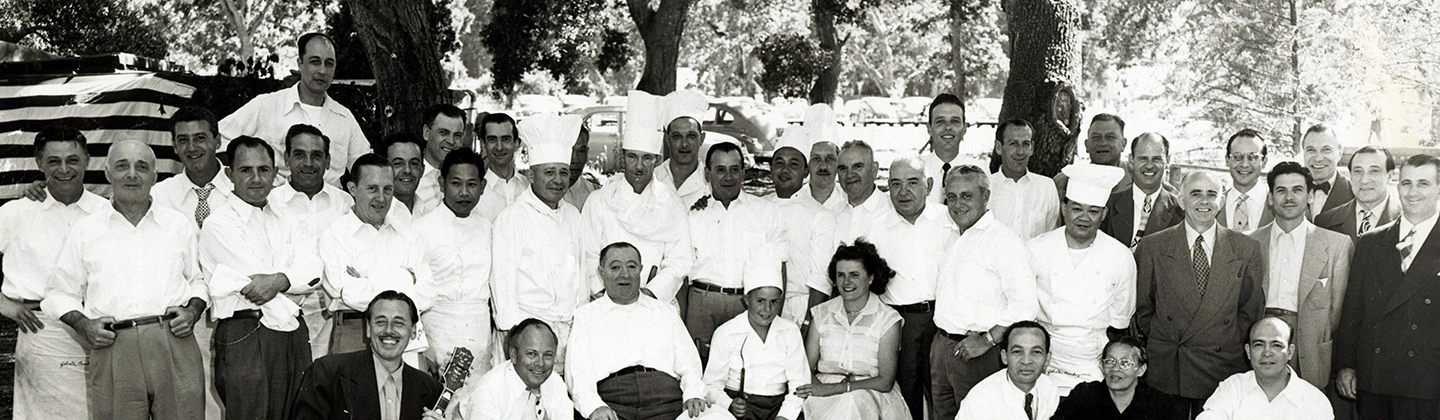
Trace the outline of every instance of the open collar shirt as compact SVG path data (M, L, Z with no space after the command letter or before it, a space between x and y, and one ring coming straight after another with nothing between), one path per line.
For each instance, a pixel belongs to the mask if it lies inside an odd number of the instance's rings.
M199 242L199 260L207 282L211 299L210 314L216 320L231 317L236 310L261 309L262 315L261 322L268 328L279 331L294 331L298 326L295 302L280 295L263 305L255 305L240 294L239 290L250 283L249 275L284 273L291 286L283 293L290 295L306 293L318 285L322 267L316 251L308 246L304 233L298 228L293 217L280 207L270 203L260 209L237 198L216 211L201 230Z
M893 211L880 220L865 237L875 245L879 253L896 273L883 294L879 296L882 302L891 305L907 305L936 300L937 279L946 250L956 240L956 233L944 207L929 202L913 224Z
M1331 420L1334 415L1329 400L1325 394L1308 382L1300 378L1292 369L1289 373L1290 379L1285 387L1273 400L1269 398L1259 384L1253 370L1234 375L1221 382L1214 393L1206 400L1203 411L1197 416L1197 420L1227 420L1231 419L1260 420Z
M688 218L694 262L689 273L689 280L703 282L726 288L744 288L743 274L753 254L768 245L780 243L782 234L775 208L771 201L742 192L727 206L711 197L704 209L690 208ZM764 252L784 252L788 250L771 247Z
M1059 225L1060 213L1060 203L1054 181L1049 177L1029 172L1021 176L1019 180L1014 180L1006 176L1001 172L995 172L989 176L991 193L987 206L999 221L1009 227L1023 239L1028 240L1054 229ZM941 187L937 181L936 188Z
M47 194L47 198L41 202L24 199L16 199L0 207L0 254L4 254L3 280L0 284L0 292L7 298L18 300L41 300L55 268L55 261L70 230L80 219L109 207L109 202L102 197L86 190L76 202L68 205L55 200L53 194ZM61 314L53 314L58 318Z
M517 169L508 180L500 177L488 168L483 176L486 182L484 190L473 211L493 222L504 209L514 202L522 195L531 191L531 181Z
M339 187L341 175L362 155L371 151L370 143L350 110L332 98L327 94L318 110L301 103L299 96L300 85L257 96L230 115L219 121L219 129L222 139L218 149L225 150L230 140L243 135L257 137L271 145L279 156L283 156L286 150L285 137L290 127L296 124L306 124L316 127L330 139L329 166L324 175L325 183ZM276 160L281 178L288 178L290 170L282 158Z
M413 226L425 244L424 261L428 263L437 289L437 299L449 302L486 302L490 297L491 253L491 224L487 219L473 213L466 217L459 217L448 207L443 206L418 219Z
M423 241L411 225L388 220L378 227L362 222L353 212L341 217L322 234L318 245L320 258L324 266L322 285L331 299L329 310L364 311L376 295L387 290L395 290L404 293L411 298L422 313L432 305L437 292L429 264L424 260L425 249ZM350 275L348 268L353 268L360 276Z
M183 172L158 183L153 187L151 192L154 204L174 210L191 216L191 220L194 224L199 202L199 193L196 189L206 186L196 185ZM209 194L206 201L211 215L229 201L238 199L233 196L234 185L222 169L207 185L212 186L212 190Z
M799 325L778 316L772 323L765 339L761 338L750 323L748 313L743 312L722 325L715 331L708 364L705 369L704 378L707 399L720 407L729 407L733 399L728 396L726 389L741 391L746 395L784 396L777 415L787 419L797 418L803 401L792 393L794 389L811 383L811 376Z
M566 368L567 380L577 409L587 417L605 404L598 393L597 383L613 373L631 366L642 366L652 368L678 379L684 400L704 397L705 386L702 379L703 371L695 345L674 307L642 294L635 303L620 306L605 295L577 310L567 352Z
M947 332L957 334L988 330L997 325L1009 325L1022 320L1035 319L1039 308L1035 276L1030 266L1029 252L1019 236L999 222L988 211L976 223L960 235L944 256L936 291L935 325Z

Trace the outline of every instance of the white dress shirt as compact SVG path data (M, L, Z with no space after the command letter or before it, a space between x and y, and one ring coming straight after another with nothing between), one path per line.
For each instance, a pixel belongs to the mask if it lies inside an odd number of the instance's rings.
M590 294L604 290L596 269L600 266L599 251L611 243L625 241L639 249L644 266L642 277L649 279L644 286L665 302L673 302L683 279L692 269L693 259L687 213L689 206L683 205L673 189L663 183L653 181L638 195L621 173L610 178L605 186L590 196L582 213L582 244L585 255L583 271L586 275ZM652 270L657 274L650 280Z
M749 313L743 312L717 328L713 337L709 363L705 368L704 378L706 398L716 406L727 411L733 400L724 392L728 388L750 395L771 396L784 396L777 416L789 419L797 419L802 407L802 400L790 391L811 383L811 375L799 326L783 317L774 319L764 340L758 335L749 321ZM744 388L740 387L743 370Z
M1197 420L1227 420L1231 419L1258 420L1330 420L1335 417L1329 400L1324 393L1305 380L1301 380L1293 370L1289 370L1290 379L1285 387L1272 401L1260 386L1253 370L1230 376L1219 384L1216 390L1205 402L1203 411L1197 416Z
M410 225L388 220L378 228L359 220L354 213L343 215L320 236L318 247L321 260L324 265L323 286L330 298L329 310L344 310L364 311L376 295L387 290L395 290L410 297L421 312L430 308L437 293L429 265L424 259L425 250L424 242ZM353 268L360 276L348 274L346 268Z
M303 298L286 296L304 294L318 286L322 268L316 250L309 245L303 231L297 227L295 219L280 207L269 203L262 209L235 198L211 215L201 230L199 242L199 260L209 286L211 299L210 312L213 319L218 320L230 317L236 311L259 308L262 313L261 323L268 328L278 331L293 331L300 325L296 318L297 302ZM290 284L289 288L266 304L257 306L240 294L239 290L251 282L250 275L284 273Z
M820 207L829 212L838 219L840 213L849 207L847 196L841 187L837 185L833 188L831 194L824 202L820 202L815 199L811 190L811 186L807 183L791 197L793 198L798 197L803 199L807 204L812 204Z
M876 223L865 237L875 245L880 255L897 274L890 280L885 293L879 296L882 302L891 305L906 305L935 300L937 279L945 251L956 238L954 226L943 207L929 203L912 224L893 211ZM1023 243L1018 247L1023 249Z
M1060 202L1054 179L1027 171L1018 181L1005 176L1002 171L991 174L989 178L991 191L987 207L999 221L1009 227L1024 240L1028 240L1058 227L1060 216Z
M852 206L846 203L839 212L837 216L837 240L849 244L873 231L876 225L895 212L888 193L877 189L863 202L857 206ZM841 191L837 187L836 192Z
M1302 218L1301 223L1289 232L1284 232L1278 223L1270 227L1268 265L1268 279L1265 294L1267 307L1297 311L1299 282L1308 234L1316 227L1312 223Z
M808 309L809 288L829 294L832 288L827 271L829 261L839 243L835 238L835 220L833 215L810 197L797 194L788 199L781 199L775 196L768 197L775 203L786 255L785 265L787 305L781 316L799 323L804 322L805 313ZM806 306L798 306L801 300L806 302ZM793 306L788 303L793 299L797 302Z
M1036 286L1036 277L1031 269L1029 252L1021 238L987 212L970 228L960 235L944 256L936 289L936 305L934 319L936 326L952 334L964 334L974 331L986 331L997 325L1010 325L1018 321L1035 319L1039 307Z
M460 420L527 420L536 418L536 408L530 396L532 392L522 380L515 370L514 364L508 362L502 367L496 367L472 382L474 390L461 396L455 403L452 411L458 411ZM574 406L569 397L567 388L562 378L557 374L551 373L539 387L540 403L550 420L569 420L574 412Z
M469 217L459 218L447 206L436 209L414 223L415 231L424 241L424 261L428 263L436 286L437 300L447 302L486 302L490 297L489 281L491 270L491 226L489 221L472 213Z
M1242 192L1233 188L1226 191L1223 206L1227 228L1239 231L1251 231L1261 226L1260 221L1264 211L1268 195L1267 183L1264 179L1260 179L1248 191ZM1249 226L1244 230L1236 228L1238 223L1236 216L1237 207L1241 206L1240 197L1243 193L1245 197L1244 204Z
M0 207L0 254L4 254L3 279L0 283L0 294L15 300L41 300L55 270L55 256L59 254L67 235L75 224L84 217L110 207L110 203L97 194L84 190L77 202L67 205L55 200L53 194L48 194L43 203L25 199L15 199ZM51 314L56 318L64 314Z
M426 214L443 205L443 197L444 191L442 185L441 174L441 170L430 165L428 161L424 162L424 170L417 182L416 195L418 214Z
M705 385L702 379L703 372L695 345L674 307L641 294L636 302L628 305L617 305L608 296L604 296L579 308L576 313L567 353L567 379L577 410L588 418L596 409L606 405L597 392L597 383L609 375L631 366L642 366L652 368L678 379L684 400L704 397Z
M931 203L943 204L944 193L943 188L944 171L946 163L950 164L951 169L966 164L974 165L988 172L989 165L988 161L982 161L974 157L959 153L948 162L943 161L932 151L921 155L924 162L925 176L934 181L927 199Z
M1028 243L1039 299L1039 312L1036 319L1051 333L1050 360L1046 371L1065 395L1079 382L1099 381L1103 379L1098 361L1108 340L1107 328L1126 329L1136 309L1136 264L1129 248L1108 235L1098 234L1088 248L1078 251L1070 249L1064 229L1060 228L1031 239Z
M1201 244L1205 251L1205 255L1208 261L1213 263L1214 255L1213 249L1215 242L1218 223L1212 223L1210 227L1204 232L1197 232L1189 223L1182 221L1186 235L1186 240L1187 248L1193 257L1197 237L1202 236L1205 238Z
M552 209L532 193L527 191L517 202L500 213L493 228L492 256L492 284L496 328L506 331L526 318L533 317L548 321L570 321L576 309L589 300L589 288L584 275L580 212L562 200L557 209Z
M1051 378L1044 374L1040 375L1029 394L1034 395L1032 405L1034 417L1026 417L1025 404L1027 392L1022 392L1010 379L1006 369L1001 369L975 385L960 404L960 408L956 420L1042 420L1051 418L1058 407L1059 401L1058 389Z
M1163 188L1157 188L1154 192L1147 195L1138 187L1131 188L1132 194L1133 211L1132 226L1131 233L1139 232L1147 226L1149 215L1145 210L1144 203L1148 200L1152 205L1150 210L1153 212L1159 193ZM1155 232L1144 232L1147 236Z
M138 224L133 224L111 206L106 206L79 220L71 230L56 260L56 270L47 290L42 305L43 310L58 317L73 311L80 311L90 319L112 316L117 320L163 315L168 307L185 305L193 298L207 299L206 285L201 281L196 249L196 229L193 217L152 204Z
M487 169L484 176L486 182L484 190L481 195L473 212L480 214L493 223L499 213L514 202L523 194L531 192L531 181L523 174L516 170L508 180L501 178L492 171Z
M692 207L688 213L688 219L694 262L689 272L689 280L702 282L726 288L744 288L743 274L752 254L768 244L779 244L782 234L774 206L770 200L741 192L727 207L712 197L704 209L697 210ZM788 248L770 249L776 252L785 252Z
M1399 237L1401 241L1396 247L1405 245L1404 240L1408 233L1413 230L1413 235L1409 243L1412 247L1408 256L1403 257L1402 265L1402 269L1407 270L1436 225L1437 219L1437 215L1433 214L1425 220L1416 223L1401 215L1399 225Z
M322 106L317 109L300 103L298 85L257 96L230 115L220 120L218 130L222 138L218 150L225 150L230 140L243 135L260 138L272 146L278 156L284 156L286 149L286 135L292 125L305 124L316 127L330 139L329 164L324 176L325 182L338 187L340 178L358 157L371 151L371 146L350 110L326 95ZM290 172L283 159L276 159L280 176L287 179Z
M653 179L657 182L662 182L674 189L684 205L689 209L700 197L711 194L711 188L705 179L703 163L699 166L679 186L675 185L675 177L668 160L658 163L654 169Z
M163 181L158 182L152 189L151 193L154 204L177 211L190 216L192 223L195 223L195 217L199 200L199 193L195 189L205 187L196 185L183 173L179 173ZM233 199L234 184L221 170L207 185L213 186L206 201L211 215L217 209L223 207L227 201Z

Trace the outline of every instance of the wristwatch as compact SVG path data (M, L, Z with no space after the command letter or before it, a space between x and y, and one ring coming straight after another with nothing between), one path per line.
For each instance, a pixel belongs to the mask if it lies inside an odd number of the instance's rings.
M991 333L987 330L982 332L981 335L989 344L992 348L997 343L993 338Z

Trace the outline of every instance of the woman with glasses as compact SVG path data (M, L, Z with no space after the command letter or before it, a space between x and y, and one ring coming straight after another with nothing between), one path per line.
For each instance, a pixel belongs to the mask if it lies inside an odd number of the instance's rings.
M1104 374L1104 380L1078 384L1060 404L1052 420L1158 419L1163 420L1184 418L1184 414L1169 396L1159 392L1144 383L1142 377L1147 369L1147 358L1143 344L1133 337L1126 336L1109 342L1104 349L1102 359L1098 362Z

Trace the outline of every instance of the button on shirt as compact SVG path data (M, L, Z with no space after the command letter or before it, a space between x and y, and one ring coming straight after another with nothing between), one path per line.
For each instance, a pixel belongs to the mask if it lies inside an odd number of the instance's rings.
M425 245L424 259L428 264L437 289L437 300L450 302L486 302L490 296L489 282L491 270L491 226L489 221L472 213L469 217L457 217L450 208L441 206L415 222L415 230L424 241Z
M936 307L934 320L937 327L954 334L988 330L997 325L1009 325L1022 320L1035 319L1039 308L1035 276L1031 270L1029 252L1021 239L987 212L970 228L964 232L945 254L936 288Z
M266 94L259 95L219 122L219 129L222 139L219 149L225 150L230 140L240 136L250 136L260 138L272 146L278 156L283 156L286 150L285 137L290 127L296 124L306 124L316 127L330 139L329 166L324 175L325 183L339 187L341 176L358 157L371 151L370 144L350 110L326 95L322 106L317 109L300 103L298 85ZM288 179L290 171L283 159L277 159L280 177Z
M154 204L171 209L190 216L194 224L199 200L199 193L196 189L206 186L196 185L184 173L180 173L156 184L152 189L151 193ZM217 209L221 208L229 200L233 199L233 193L234 187L232 181L221 171L206 185L213 185L212 189L207 198L206 202L211 215Z
M1302 219L1300 224L1289 232L1285 232L1277 223L1270 228L1268 264L1269 275L1265 294L1267 307L1297 311L1299 280L1304 258L1304 252L1308 235L1315 227L1311 222Z
M56 260L56 270L41 306L47 313L62 316L72 311L80 311L90 319L109 316L118 320L163 315L168 307L185 305L193 298L207 299L206 285L201 281L196 249L196 227L192 217L166 208L151 205L138 224L133 224L111 206L105 206L94 213L79 220L71 230Z
M657 182L662 182L674 188L682 203L688 208L700 198L711 193L711 189L704 177L704 167L699 167L684 180L678 187L674 183L675 177L668 160L658 164L654 169L653 179Z
M937 279L945 251L956 238L953 225L943 207L929 203L913 224L893 211L876 224L871 231L863 236L869 239L896 274L880 297L881 301L890 305L906 305L935 300ZM1018 247L1023 250L1023 243Z
M1197 420L1329 420L1335 417L1328 397L1308 382L1300 379L1294 371L1290 370L1288 384L1271 400L1259 385L1253 371L1236 374L1221 382L1214 393L1206 400L1203 411L1197 416Z
M324 287L331 300L329 309L364 311L376 294L388 290L394 290L404 293L412 299L420 311L428 310L433 302L436 292L429 265L424 260L424 242L410 225L387 221L378 228L359 220L354 213L343 215L322 235L318 245L320 258L324 266ZM360 276L354 276L347 273L347 267L355 269Z
M532 193L528 192L498 216L493 230L492 253L492 284L496 327L506 331L527 317L534 317L549 321L569 321L577 307L589 301L589 287L586 282L582 264L584 256L581 246L580 212L563 200L557 209L552 209Z
M1054 181L1050 177L1028 172L1017 181L1006 176L1001 172L996 172L990 175L991 194L988 203L988 208L1000 222L1009 227L1025 241L1056 228L1059 224L1060 212L1060 203ZM942 186L937 180L936 187Z
M1070 249L1064 229L1057 229L1028 241L1032 269L1035 273L1039 304L1038 320L1051 334L1051 358L1046 372L1054 372L1052 378L1064 392L1081 382L1103 380L1098 362L1107 341L1106 328L1126 328L1135 312L1136 290L1136 264L1129 248L1107 235L1097 235L1089 247L1078 251Z
M1048 375L1041 374L1029 393L1021 391L1010 379L1004 368L977 383L970 391L960 405L960 409L956 417L957 420L1042 420L1051 418L1059 404L1058 388ZM1031 395L1034 417L1026 416L1026 395Z
M761 339L750 323L748 313L742 313L718 327L712 341L709 363L705 370L704 378L707 399L717 406L728 409L733 400L725 393L726 389L741 391L748 395L771 396L784 396L777 415L787 419L798 418L802 405L802 400L789 391L811 383L810 371L800 330L796 324L783 318L776 318L770 327L766 339ZM741 387L742 371L745 384Z
M476 380L472 380L474 391L469 393L462 393L455 402L456 409L464 420L521 420L536 419L536 408L531 396L532 392L517 374L513 363L508 362L491 370ZM552 373L539 387L540 403L551 420L565 420L570 418L568 414L574 412L574 406L569 397L565 383L560 376Z
M875 225L881 222L890 215L895 214L889 195L877 188L872 193L867 199L858 206L852 206L847 203L843 206L837 217L837 239L847 244L852 243L858 238L864 236L875 229ZM841 190L837 186L836 193Z
M15 199L0 207L0 254L4 254L3 279L0 283L0 291L5 297L16 300L41 300L55 268L55 256L59 253L72 226L81 219L109 207L109 202L102 197L88 191L83 191L79 199L74 203L67 205L55 200L52 192L42 203L26 199ZM58 318L61 314L53 314Z
M383 420L399 420L399 415L402 405L404 364L400 364L398 368L393 371L387 371L385 366L381 362L378 356L374 356L374 368L376 373L377 387L381 411L379 416Z
M271 329L279 331L294 331L299 324L295 317L298 307L288 297L278 295L271 301L259 306L244 298L238 291L251 282L250 275L284 273L291 286L283 293L291 295L305 293L317 286L322 267L316 251L307 244L304 233L296 227L295 219L273 204L259 208L236 198L217 210L209 217L201 230L199 242L199 260L206 277L212 303L210 313L215 320L231 317L235 311L259 308L262 312L262 324Z
M1227 223L1227 227L1238 231L1242 230L1237 227L1238 221L1236 216L1237 208L1243 204L1245 208L1245 213L1248 220L1248 227L1242 231L1250 231L1262 226L1260 221L1267 202L1268 192L1263 180L1259 181L1247 191L1243 192L1233 189L1227 191L1224 205L1225 219ZM1242 203L1240 198L1242 194L1246 197Z
M742 192L727 207L712 197L705 208L701 210L691 209L688 214L691 243L695 260L689 274L689 279L727 288L744 288L742 274L753 253L768 244L779 243L782 234L773 204L768 200Z
M531 191L530 179L517 171L507 180L501 178L493 172L487 169L484 176L486 183L483 193L478 200L473 212L485 217L489 221L494 222L499 213L515 201L523 194Z
M679 379L683 400L703 398L705 386L702 380L702 369L695 345L674 307L642 294L635 303L617 306L607 295L577 309L567 352L566 367L571 393L578 411L587 417L605 404L598 394L597 383L609 375L631 366L642 366L652 368Z

